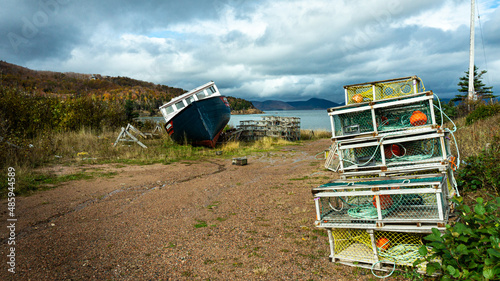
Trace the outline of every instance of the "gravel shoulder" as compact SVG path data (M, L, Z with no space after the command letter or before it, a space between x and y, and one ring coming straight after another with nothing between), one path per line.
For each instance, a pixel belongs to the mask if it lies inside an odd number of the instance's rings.
M287 147L279 151L248 155L248 165L240 166L232 165L231 160L218 156L206 161L194 162L189 161L166 165L129 166L109 165L84 167L89 171L113 172L113 176L69 182L60 187L16 199L16 274L8 273L6 265L8 251L6 226L0 233L2 241L1 254L2 267L0 280L268 280L376 280L369 271L330 263L328 257L330 253L326 231L314 228L315 214L311 188L336 178L337 174L324 170L321 152L328 148L331 140L325 139ZM0 212L4 226L7 222L7 200L2 200Z

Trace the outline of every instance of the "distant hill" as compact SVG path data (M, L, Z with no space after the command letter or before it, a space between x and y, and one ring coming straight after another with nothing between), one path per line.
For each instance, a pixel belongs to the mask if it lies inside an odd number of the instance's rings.
M256 101L252 101L252 104L258 109L263 111L278 110L322 110L327 109L333 107L340 106L340 104L328 100L316 98L312 98L306 101L294 101L288 102L273 100L269 100L261 102Z
M127 77L114 77L97 74L86 74L70 72L63 73L59 72L33 70L3 61L0 61L0 81L2 86L13 88L21 89L34 95L63 99L82 97L91 97L95 100L107 101L123 105L128 100L132 102L135 111L151 115L159 115L159 107L173 98L187 92L186 90L134 79ZM232 110L245 112L249 110L258 111L250 102L239 98L227 97Z

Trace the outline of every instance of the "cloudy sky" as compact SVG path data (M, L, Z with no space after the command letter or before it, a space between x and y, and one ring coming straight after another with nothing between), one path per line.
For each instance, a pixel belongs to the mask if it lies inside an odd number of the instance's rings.
M418 1L396 0L298 0L292 1L194 0L174 1L90 0L86 1L66 0L0 0L0 59L33 69L63 72L94 73L113 76L124 76L188 90L211 80L215 81L223 94L255 101L273 99L286 101L305 100L315 96L340 103L344 100L343 85L416 75L423 79L426 90L432 90L444 98L455 97L459 79L469 66L470 0L424 0ZM500 0L477 0L476 19L475 61L477 66L488 71L483 81L499 95L500 86Z

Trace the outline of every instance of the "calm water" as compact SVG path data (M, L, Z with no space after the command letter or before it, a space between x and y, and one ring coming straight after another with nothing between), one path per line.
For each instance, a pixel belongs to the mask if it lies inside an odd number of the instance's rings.
M228 124L236 128L240 121L247 120L261 120L261 116L272 116L295 117L299 117L301 122L301 129L312 130L325 130L330 131L331 127L329 117L326 110L282 110L278 111L268 111L262 114L236 115L231 115L231 118ZM148 119L153 120L157 122L164 122L163 117L141 117L142 120Z
M238 126L240 121L247 120L261 120L261 116L272 116L295 117L299 117L301 122L301 129L312 130L324 130L331 131L330 119L326 110L281 110L279 111L267 111L262 114L238 115L232 115L229 124L234 127Z

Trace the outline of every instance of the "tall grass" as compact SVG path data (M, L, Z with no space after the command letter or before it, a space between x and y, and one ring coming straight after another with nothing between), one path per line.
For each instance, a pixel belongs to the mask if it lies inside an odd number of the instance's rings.
M190 145L180 145L174 142L167 136L155 139L138 139L148 147L144 148L133 142L119 142L114 146L117 137L121 131L102 128L98 131L87 128L83 128L77 131L63 133L55 131L44 133L30 140L20 148L15 148L3 142L0 154L2 171L12 166L16 169L18 183L17 188L18 194L25 194L37 189L43 184L58 182L57 177L46 170L41 168L54 165L77 166L89 164L123 163L140 165L158 163L168 164L183 160L201 160L216 157L216 151L222 151L222 155L217 157L230 157L234 155L248 155L255 152L270 151L288 145L300 144L302 142L291 142L286 140L273 138L266 138L253 142L232 141L219 146L214 149L202 147L194 147ZM310 135L306 132L306 139L316 139L325 134L315 133ZM76 175L68 178L81 179L83 175ZM0 175L0 181L5 182L5 175ZM0 195L4 194L4 187L1 188Z
M333 136L332 135L331 131L323 130L301 130L301 140L314 140L327 138L331 138Z
M470 156L478 156L482 150L486 148L487 144L492 142L492 141L495 136L500 134L500 114L482 120L479 120L469 125L466 125L466 117L460 118L454 121L457 127L457 131L454 133L460 154L461 159L464 159ZM456 148L452 145L452 151ZM451 127L449 123L447 127Z

